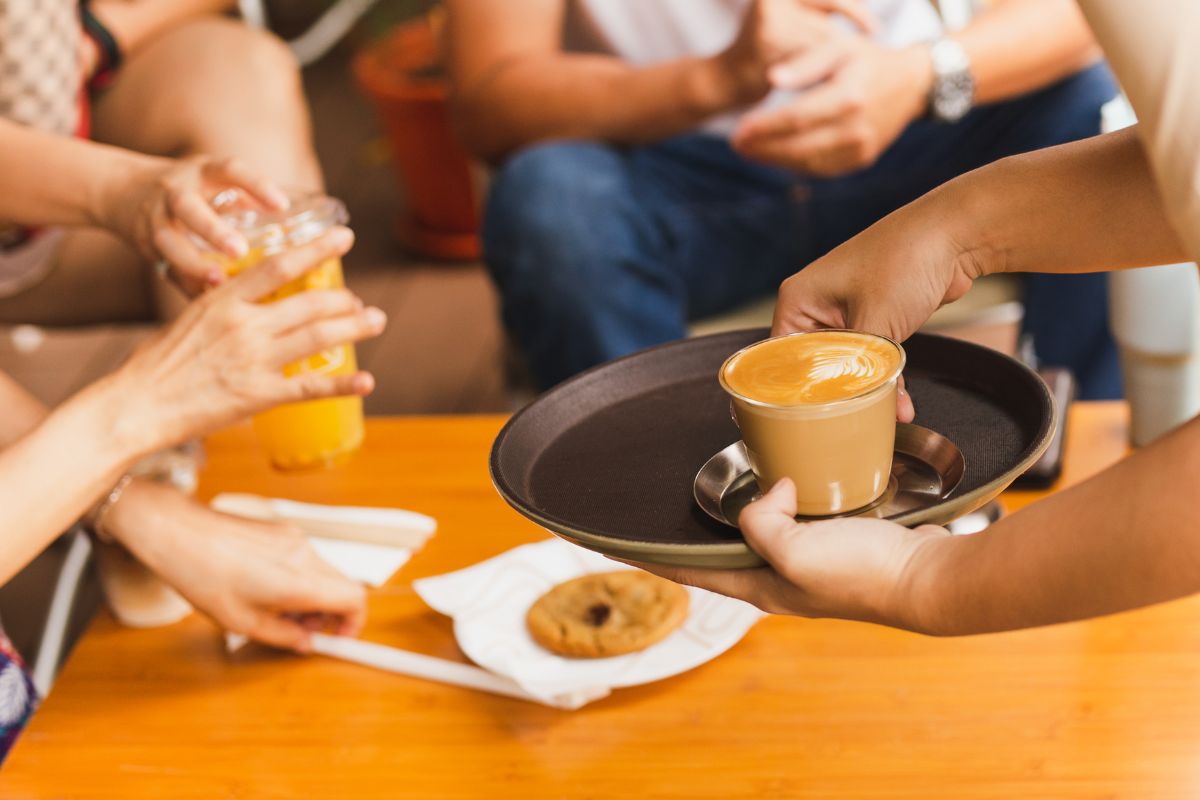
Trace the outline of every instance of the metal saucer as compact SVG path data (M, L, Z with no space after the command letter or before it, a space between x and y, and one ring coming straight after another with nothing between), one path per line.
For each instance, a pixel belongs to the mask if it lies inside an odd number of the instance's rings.
M957 488L965 472L965 460L958 446L939 433L917 425L901 423L897 425L892 472L888 488L880 498L867 507L835 516L847 516L895 519L939 504ZM696 502L703 511L718 522L736 528L741 509L760 496L759 487L751 470L744 444L740 440L711 457L696 475L693 488Z

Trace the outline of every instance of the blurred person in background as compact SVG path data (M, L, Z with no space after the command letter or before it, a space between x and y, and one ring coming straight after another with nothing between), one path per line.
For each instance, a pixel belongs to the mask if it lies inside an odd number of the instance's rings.
M685 335L686 324L772 293L783 279L892 211L938 185L998 158L1098 134L1101 106L1118 92L1084 22L1070 0L997 0L962 30L947 34L928 0L511 0L505 3L448 0L449 51L458 124L468 149L497 166L485 215L484 256L502 295L504 320L543 389L599 362ZM1087 398L1120 393L1115 346L1108 332L1104 276L1041 276L1027 285L1025 324L1043 361L1072 367Z
M6 408L0 427L0 583L8 580L77 519L92 527L99 538L118 541L221 627L281 648L308 651L311 631L328 629L344 635L356 635L365 619L365 590L321 560L301 533L282 525L245 520L211 511L172 488L128 475L134 463L156 451L210 432L281 403L371 392L375 381L367 372L336 376L307 373L285 378L283 366L333 345L378 335L386 322L381 311L363 306L348 290L312 290L267 305L258 301L327 260L348 250L354 238L346 228L336 228L310 244L270 258L193 301L173 323L137 350L126 364L49 412L5 377L0 375L0 403ZM37 702L34 690L10 644L0 631L0 760Z

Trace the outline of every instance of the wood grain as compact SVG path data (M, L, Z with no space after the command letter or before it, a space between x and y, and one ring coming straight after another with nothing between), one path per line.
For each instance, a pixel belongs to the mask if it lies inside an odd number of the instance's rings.
M581 797L1191 798L1200 795L1200 598L1109 618L1021 633L938 640L861 624L776 618L765 620L727 655L684 676L624 691L577 712L562 712L323 659L292 657L255 649L227 658L212 627L199 617L152 632L120 629L105 615L96 621L0 776L0 795L6 798L431 797ZM447 620L426 608L410 589L411 579L462 567L545 534L507 508L489 486L487 450L501 417L372 420L366 450L345 470L288 478L268 471L245 428L214 438L202 491L240 490L312 501L401 506L437 516L441 531L387 587L373 594L367 639L461 660ZM1122 456L1126 413L1118 403L1075 407L1065 481L1076 481ZM1005 501L1013 509L1038 496L1013 493Z

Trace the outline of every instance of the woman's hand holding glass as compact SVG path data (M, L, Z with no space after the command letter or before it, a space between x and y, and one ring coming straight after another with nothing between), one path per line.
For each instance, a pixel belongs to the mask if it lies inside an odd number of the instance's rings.
M370 394L375 384L372 375L362 371L346 375L301 374L285 378L283 366L335 345L359 341L380 334L387 320L379 308L364 308L360 300L347 289L307 291L270 304L259 302L289 282L349 250L354 238L347 228L335 228L307 245L270 257L196 299L174 323L139 350L106 383L118 399L119 440L127 441L136 456L204 434L278 404L337 396Z
M205 288L221 283L225 278L217 262L203 251L204 246L233 260L245 255L249 246L242 234L220 217L221 209L251 206L280 212L288 207L288 196L278 186L237 159L200 156L177 159L145 159L135 168L122 169L100 201L97 222L122 237L150 263L166 262L170 274L189 295L196 295Z

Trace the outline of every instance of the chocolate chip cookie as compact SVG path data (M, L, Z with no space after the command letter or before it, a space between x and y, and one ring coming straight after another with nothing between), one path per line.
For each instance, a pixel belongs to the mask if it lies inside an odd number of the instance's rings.
M542 647L564 656L592 658L614 656L641 650L665 638L686 619L688 611L688 593L682 586L644 572L624 571L590 574L559 584L536 601L529 609L526 620L531 635Z

